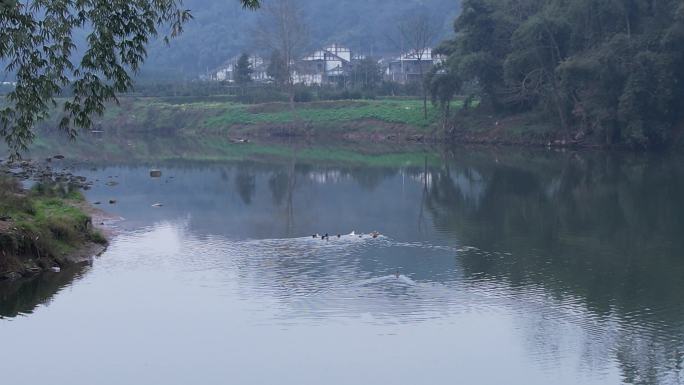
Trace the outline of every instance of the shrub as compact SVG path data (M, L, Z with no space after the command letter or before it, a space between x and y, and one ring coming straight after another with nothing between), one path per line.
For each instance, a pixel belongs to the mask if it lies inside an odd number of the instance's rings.
M84 198L78 188L68 183L38 183L32 187L31 191L34 196L57 198L77 200L83 200Z
M236 98L238 102L245 104L270 103L271 102L287 102L289 99L287 94L273 87L251 87L247 88L244 88L240 94Z
M91 231L89 234L89 240L94 243L102 245L106 245L108 242L104 235L98 231Z
M79 232L81 226L73 221L65 221L64 218L48 218L45 224L55 239L69 244L72 244L82 239Z
M295 89L294 97L294 101L297 102L310 102L314 99L314 95L310 88L308 87L299 87Z

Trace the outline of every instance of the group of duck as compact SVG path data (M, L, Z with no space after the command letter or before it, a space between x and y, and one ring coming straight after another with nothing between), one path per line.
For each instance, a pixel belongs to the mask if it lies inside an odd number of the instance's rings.
M326 241L330 239L330 235L326 232L323 236L317 233L312 235L312 238L317 239L326 240ZM377 238L381 235L378 231L374 231L370 233L367 235L373 238ZM354 230L348 235L351 236L358 236L358 238L363 238L365 234L356 234ZM339 238L343 237L340 233L333 237Z

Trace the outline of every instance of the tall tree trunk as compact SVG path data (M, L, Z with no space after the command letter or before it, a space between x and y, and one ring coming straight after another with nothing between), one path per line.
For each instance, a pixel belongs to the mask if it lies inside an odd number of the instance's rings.
M295 93L294 86L292 83L289 87L288 94L289 92L289 101L290 109L293 110L295 109Z
M287 67L288 79L288 84L287 82L290 109L293 110L295 109L295 87L292 67L288 64ZM288 63L290 59L288 57Z
M421 88L423 99L424 120L428 120L427 105L427 96L423 71L423 67L421 58L422 54L423 53L421 53L418 59L419 71L420 76Z
M556 76L553 68L546 70L548 74L553 89L554 101L562 128L565 132L568 128L568 120L566 114L561 87ZM552 56L554 64L554 67L560 63L563 59L559 45L554 35L545 22L544 24L545 32L546 32L552 44ZM544 61L538 58L541 68L544 68Z
M427 106L427 97L426 92L423 84L423 102L424 116L424 120L426 120L428 119Z

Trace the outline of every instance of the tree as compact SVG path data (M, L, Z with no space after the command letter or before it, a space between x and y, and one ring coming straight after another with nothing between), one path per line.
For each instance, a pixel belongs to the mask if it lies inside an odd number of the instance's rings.
M480 107L490 107L499 112L517 112L534 111L553 119L563 130L563 135L578 138L594 133L607 144L627 143L640 147L666 146L676 127L684 122L684 6L680 0L653 1L649 0L464 0L462 13L455 23L456 37L441 45L449 56L449 71L468 84L474 82L480 87Z
M255 33L256 43L263 48L280 53L282 68L278 70L280 76L284 71L285 79L281 84L287 88L291 106L294 107L294 76L296 62L300 57L307 45L308 37L308 31L303 18L302 10L296 0L272 0L263 4L263 13L258 23L258 27Z
M354 66L351 72L351 82L353 86L368 90L372 90L376 88L378 84L380 84L382 80L382 70L375 59L370 57L366 57L354 65Z
M438 106L442 112L443 131L446 130L450 115L451 102L455 94L461 87L461 80L458 75L450 71L448 64L444 64L433 67L427 75L426 84L431 96L432 104Z
M268 76L272 78L277 85L283 87L288 83L289 79L288 71L286 63L282 56L278 50L274 50L271 54L267 71Z
M562 19L539 14L527 18L517 29L511 39L512 52L508 55L504 63L504 78L506 83L505 92L506 102L510 105L531 103L539 105L548 101L557 116L563 130L568 128L568 119L567 102L561 88L561 81L556 70L557 66L567 58L567 54L570 35L570 27Z
M181 34L184 24L192 17L190 11L183 9L181 0L140 0L134 1L114 0L105 2L96 0L36 0L21 2L14 0L0 0L0 62L8 63L4 72L16 76L16 86L7 96L0 112L0 133L16 158L33 141L35 124L46 118L57 104L56 97L66 90L72 95L63 104L59 127L73 137L77 136L77 129L91 127L93 114L102 114L108 101L116 101L116 93L129 90L132 86L132 74L139 70L146 57L146 48L151 38L158 36L160 28L167 30L164 41ZM73 31L82 28L89 30L85 52L80 58L74 58L75 47ZM244 7L255 8L259 6L259 0L239 0Z
M438 31L435 26L429 15L426 11L420 11L413 14L405 19L399 26L399 30L403 41L411 51L411 54L415 55L417 61L424 109L424 119L428 119L427 112L427 94L425 80L425 76L426 70L423 62L431 63L432 58L428 57L430 52L430 48L436 38Z
M242 85L252 82L252 77L253 69L250 60L249 55L243 53L239 58L235 68L235 72L234 79L235 83Z

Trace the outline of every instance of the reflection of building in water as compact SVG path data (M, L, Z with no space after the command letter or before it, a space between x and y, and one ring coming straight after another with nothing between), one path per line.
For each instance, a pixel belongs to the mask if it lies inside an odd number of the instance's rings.
M486 182L480 174L475 170L471 168L467 168L460 172L458 170L453 177L454 184L456 185L463 196L464 200L471 202L474 207L479 207L481 201L486 191Z
M345 173L345 174L338 170L328 170L324 171L314 171L307 173L307 178L315 183L320 184L335 183L339 183L343 181L349 180L349 175Z
M422 172L418 174L411 174L409 175L410 179L425 186L429 188L432 187L433 180L433 176L431 172Z

